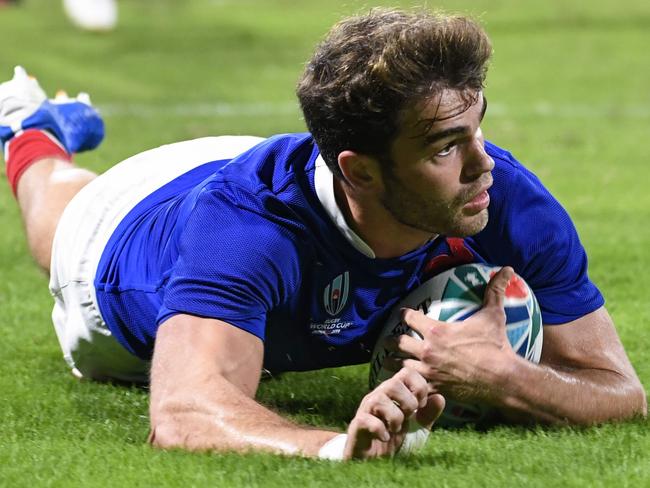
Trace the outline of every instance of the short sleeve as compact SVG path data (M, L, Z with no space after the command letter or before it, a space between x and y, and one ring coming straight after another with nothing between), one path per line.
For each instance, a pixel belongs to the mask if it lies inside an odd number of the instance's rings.
M605 303L601 293L588 277L588 263L586 253L568 213L541 183L536 176L514 160L498 161L494 173L494 184L491 190L490 220L486 229L476 236L476 240L494 264L511 266L530 284L540 304L544 325L559 324L573 321L600 307Z
M183 313L222 320L247 331L264 340L267 313L275 307L285 302L299 284L300 270L296 238L290 227L264 214L264 201L258 205L260 210L243 207L234 199L214 191L205 190L197 199L196 204L189 216L178 242L178 255L165 289L163 304L157 319L158 324L175 314Z

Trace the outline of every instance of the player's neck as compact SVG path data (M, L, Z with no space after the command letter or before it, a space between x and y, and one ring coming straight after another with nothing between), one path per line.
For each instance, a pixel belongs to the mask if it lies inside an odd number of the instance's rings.
M391 258L404 255L422 246L431 239L432 235L405 225L399 222L377 201L361 201L357 198L339 181L334 179L334 191L337 205L344 216L348 225L373 251L377 258Z

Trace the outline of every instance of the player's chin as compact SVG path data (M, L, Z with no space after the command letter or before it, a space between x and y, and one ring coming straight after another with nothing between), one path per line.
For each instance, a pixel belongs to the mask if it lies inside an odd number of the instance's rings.
M488 208L475 212L469 212L464 209L461 212L457 221L455 237L466 237L474 235L480 232L486 227L489 217Z

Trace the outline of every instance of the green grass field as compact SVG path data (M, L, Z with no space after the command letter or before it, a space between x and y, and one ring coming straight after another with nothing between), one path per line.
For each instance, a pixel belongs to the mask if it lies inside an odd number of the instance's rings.
M27 254L18 211L6 183L0 186L0 487L39 486L428 486L433 487L482 486L650 486L650 431L645 421L583 429L498 427L487 432L435 431L423 453L409 458L342 465L264 455L242 456L155 451L147 446L147 392L139 389L78 382L66 371L50 321L51 302L45 280ZM486 91L491 104L483 128L488 138L509 150L536 172L573 216L590 257L590 275L604 293L624 343L643 383L650 386L650 311L645 274L650 268L650 63L650 4L645 0L548 0L541 2L514 0L443 0L433 5L480 16L496 48ZM24 64L50 93L59 88L88 91L105 115L108 136L101 149L77 158L79 164L101 171L141 150L176 140L226 133L267 135L304 129L292 90L305 60L331 24L342 16L388 2L255 0L122 0L119 29L108 35L83 34L67 25L58 0L24 0L19 8L0 8L0 79L10 78L14 64ZM262 384L260 400L292 418L313 425L344 428L366 388L366 366L290 375ZM416 3L394 1L390 5L412 6Z

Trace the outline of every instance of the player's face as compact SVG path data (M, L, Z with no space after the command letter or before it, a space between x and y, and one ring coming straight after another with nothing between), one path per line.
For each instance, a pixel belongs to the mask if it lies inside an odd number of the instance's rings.
M383 171L384 191L382 203L395 219L401 223L426 232L460 237L476 234L487 225L489 198L487 190L492 184L491 172L495 162L485 153L484 140L480 126L487 105L482 93L475 94L470 106L460 92L446 89L441 95L422 102L405 114L401 131L391 147L391 168Z

